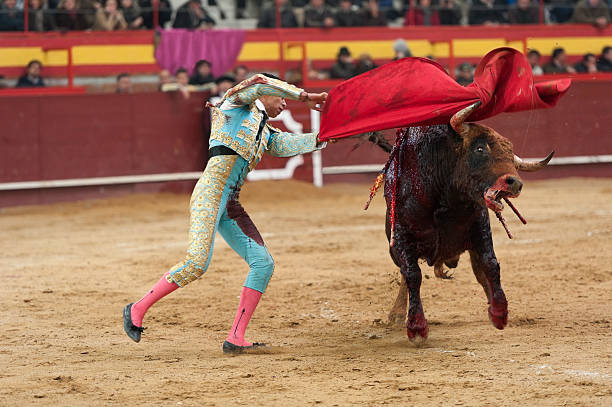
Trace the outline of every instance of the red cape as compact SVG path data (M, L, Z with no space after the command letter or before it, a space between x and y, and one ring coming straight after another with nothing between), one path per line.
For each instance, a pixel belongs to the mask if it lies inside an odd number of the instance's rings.
M480 100L483 104L469 117L469 121L478 121L503 112L510 112L553 107L571 84L570 78L534 84L530 65L521 52L510 48L499 48L490 52L481 60L476 69L473 83L466 87L461 86L445 72L444 68L435 62L424 58L406 58L392 62L348 80L333 88L330 92L323 112L319 139L323 141L382 129L450 123L450 118L458 111Z

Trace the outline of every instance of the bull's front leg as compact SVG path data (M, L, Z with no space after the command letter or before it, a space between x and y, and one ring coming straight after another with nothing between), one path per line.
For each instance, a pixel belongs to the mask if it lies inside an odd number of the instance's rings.
M419 343L424 341L428 335L428 325L424 313L420 295L420 288L422 280L422 274L418 262L418 258L409 254L405 249L398 249L398 256L401 264L400 269L405 281L409 296L409 301L406 325L407 329L407 335L412 342ZM402 245L398 241L398 246Z
M483 214L474 226L472 233L472 241L473 247L470 251L472 266L475 275L487 294L489 305L488 314L493 325L498 329L502 329L506 326L508 318L508 305L506 297L501 285L500 276L500 267L494 251L488 214L485 209Z

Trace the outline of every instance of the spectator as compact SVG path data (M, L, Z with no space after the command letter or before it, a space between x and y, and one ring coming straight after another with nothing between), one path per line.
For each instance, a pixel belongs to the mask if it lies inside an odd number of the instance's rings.
M598 72L597 67L597 60L595 55L591 53L586 53L582 60L575 64L574 68L577 73L594 73Z
M188 71L184 68L180 67L176 72L175 77L176 82L179 87L179 90L185 99L188 99L190 96L190 92L188 86L189 78Z
M35 32L51 31L55 30L55 21L46 6L45 0L29 0L28 21L29 30Z
M280 8L281 22L281 26L285 28L291 28L298 27L298 23L293 9L287 0L279 0L278 5ZM276 5L273 3L263 9L260 15L257 26L259 28L276 28Z
M581 0L575 7L571 22L577 23L590 24L594 25L599 28L605 28L610 22L610 12L607 5L601 0Z
M438 10L438 14L441 25L459 25L461 21L462 15L461 9L457 3L453 0L442 0L442 1Z
M396 56L392 59L395 60L401 59L403 58L412 56L411 52L405 40L401 39L397 39L393 44L393 48L395 55Z
M236 83L239 83L248 78L247 77L249 72L248 68L244 65L239 65L234 68L233 72Z
M356 71L356 68L349 50L347 47L341 47L338 54L336 63L332 67L330 73L330 77L333 78L348 79L355 75Z
M123 15L122 11L117 8L117 0L106 0L103 8L101 7L97 9L95 22L93 29L96 30L106 31L123 30L127 28L127 24Z
M457 74L456 79L457 83L463 86L467 86L473 82L473 68L471 64L467 62L465 62L459 65Z
M189 80L188 84L193 85L203 85L207 83L211 83L215 81L215 79L211 72L211 63L206 60L199 60L196 64L194 68L194 74Z
M177 28L196 29L201 27L208 28L213 28L216 22L201 5L201 0L189 0L181 6L177 11L174 23L172 28Z
M310 2L304 9L304 27L333 27L335 24L331 10L324 4L324 0L310 0Z
M222 76L221 76L215 80L216 89L216 93L218 97L223 97L227 91L228 90L233 87L236 81L234 77L228 75L224 75Z
M357 12L357 7L353 6L351 0L341 0L339 7L335 17L338 26L343 27L351 27L358 26L362 25L362 19L361 15Z
M508 19L510 24L539 24L539 12L538 8L533 6L530 0L517 0L516 4L510 7L508 14Z
M116 81L116 93L125 94L133 93L132 92L131 76L127 73L121 73L117 76Z
M363 25L368 26L387 26L387 21L385 16L380 10L378 4L376 0L368 0L367 4L364 8L363 15Z
M91 26L87 20L83 12L80 11L77 6L77 0L61 0L55 12L55 23L57 28L62 31L71 30L84 30L90 28Z
M42 63L37 60L32 60L27 65L25 73L18 80L16 87L44 87L45 83L40 75L42 67Z
M550 4L548 8L551 22L556 23L564 23L570 20L573 14L574 10L574 6L577 0L550 0Z
M365 54L360 55L359 59L356 66L355 75L358 75L373 69L377 67L369 54Z
M548 74L565 73L575 73L574 68L566 64L566 54L564 48L554 48L552 56L550 62L543 67L543 71Z
M158 85L158 91L162 91L163 86L165 85L173 82L173 79L171 74L168 70L164 69L159 72L158 77L159 80Z
M474 0L471 8L469 12L469 25L496 25L505 22L503 14L506 7L504 0Z
M414 25L419 26L428 26L439 25L440 23L438 12L431 7L431 0L419 0L419 6L413 10ZM413 24L410 20L410 9L406 13L404 21L404 25L407 26Z
M141 14L143 18L143 25L148 29L153 29L155 25L152 0L139 0L139 5L141 10ZM156 0L159 8L158 17L159 21L158 22L159 26L163 28L172 18L172 8L169 0Z
M176 71L175 76L176 83L181 87L187 87L189 84L189 76L188 72L185 68L181 67Z
M0 31L23 31L24 28L23 23L24 17L22 11L18 10L16 0L5 0L0 7Z
M92 28L96 22L97 12L103 5L103 0L77 0L77 6L78 12L84 16L88 28ZM118 6L118 0L116 0Z
M602 49L602 53L597 62L597 67L598 71L603 72L612 72L612 47L607 46Z
M0 75L0 89L4 89L8 88L8 86L5 81L5 77L4 75Z
M542 75L543 73L542 67L540 65L541 54L536 50L530 50L528 54L527 53L527 58L532 69L532 75L536 76L538 75Z
M144 19L141 14L140 6L133 0L121 0L121 7L128 29L139 29L144 28Z

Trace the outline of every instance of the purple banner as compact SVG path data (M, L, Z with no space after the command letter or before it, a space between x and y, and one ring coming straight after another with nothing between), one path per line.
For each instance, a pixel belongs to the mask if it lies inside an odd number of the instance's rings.
M244 43L246 34L245 30L222 29L218 30L197 30L173 29L171 30L160 30L161 36L161 41L155 53L155 58L158 65L174 74L178 68L184 67L192 74L195 63L199 60L205 59L212 63L212 75L217 76L222 75L233 67Z

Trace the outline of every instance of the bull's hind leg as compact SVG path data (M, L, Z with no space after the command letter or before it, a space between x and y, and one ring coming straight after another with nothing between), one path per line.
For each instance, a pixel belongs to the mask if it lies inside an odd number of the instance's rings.
M392 308L388 315L389 323L400 326L405 324L406 318L408 296L408 292L405 278L401 273L401 280L398 293ZM401 268L401 263L395 249L390 249L390 256L396 265ZM387 226L387 234L389 239L389 229ZM387 220L387 225L390 223Z
M396 299L390 312L388 316L389 322L394 325L403 326L406 320L406 316L408 297L408 292L406 283L405 279L402 274L398 293Z

